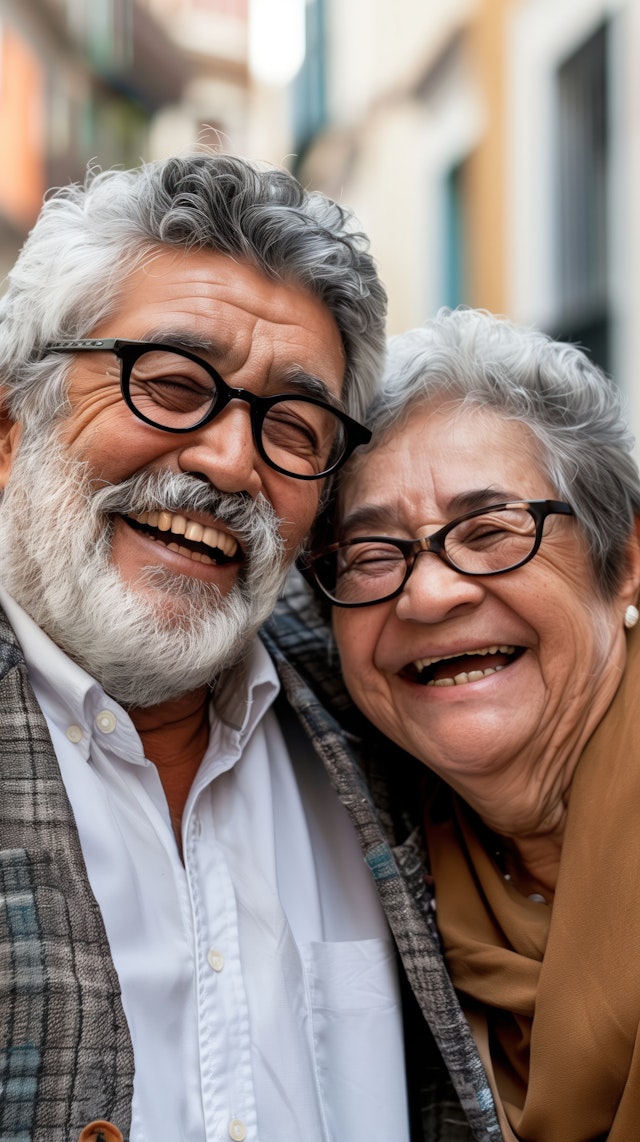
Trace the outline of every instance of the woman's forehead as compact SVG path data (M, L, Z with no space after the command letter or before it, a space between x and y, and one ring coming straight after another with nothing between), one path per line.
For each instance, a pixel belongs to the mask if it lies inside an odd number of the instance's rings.
M440 402L436 405L418 404L349 468L342 483L340 497L340 514L342 518L364 502L387 507L392 511L395 505L418 496L425 505L448 515L450 503L461 497L495 488L496 498L530 498L554 493L540 461L540 446L530 429L521 422L505 418L493 409Z

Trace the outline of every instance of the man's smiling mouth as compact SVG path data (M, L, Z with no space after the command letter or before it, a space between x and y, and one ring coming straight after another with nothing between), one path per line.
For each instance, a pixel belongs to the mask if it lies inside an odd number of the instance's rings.
M241 557L241 551L238 543L229 533L213 527L207 527L178 513L154 510L122 517L129 526L186 557L205 564L227 564Z
M407 665L401 673L405 677L424 686L446 687L463 685L478 681L504 669L524 653L524 648L506 644L496 644L470 650L454 655L439 657L417 659Z

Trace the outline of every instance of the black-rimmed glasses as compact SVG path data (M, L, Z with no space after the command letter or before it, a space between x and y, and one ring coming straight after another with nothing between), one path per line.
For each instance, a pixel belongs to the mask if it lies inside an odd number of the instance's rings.
M328 475L342 465L356 448L370 440L371 432L345 413L320 398L304 393L281 394L263 397L244 389L230 387L211 365L192 352L166 344L118 339L81 339L60 341L47 345L47 352L111 351L119 358L121 395L133 414L148 425L171 433L188 433L209 423L233 400L241 400L249 405L253 437L258 452L268 465L279 472L298 479L315 480Z
M432 552L461 574L472 576L491 576L515 570L534 557L540 546L545 519L551 514L574 515L573 510L568 503L552 500L533 500L502 503L475 510L452 521L429 536L414 540L377 536L362 536L331 545L311 557L303 570L313 578L323 593L333 604L343 607L362 607L392 599L401 593L421 552Z

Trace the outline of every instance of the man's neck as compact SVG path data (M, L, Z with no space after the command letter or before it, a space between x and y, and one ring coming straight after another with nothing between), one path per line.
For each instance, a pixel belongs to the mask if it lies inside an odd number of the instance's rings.
M180 845L182 816L190 789L208 745L209 737L209 687L203 687L198 690L158 706L128 711L142 741L146 757L156 765L167 800L176 838Z

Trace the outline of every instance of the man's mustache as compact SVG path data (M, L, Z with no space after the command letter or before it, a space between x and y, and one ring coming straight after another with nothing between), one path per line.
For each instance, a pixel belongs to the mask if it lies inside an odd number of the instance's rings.
M255 534L256 523L278 532L278 518L266 497L258 496L255 500L246 492L229 493L218 490L207 480L187 474L161 471L138 473L116 485L96 488L91 497L91 508L96 513L131 515L151 511L166 511L177 513L195 512L208 514L231 529L241 540L244 535L248 539Z

